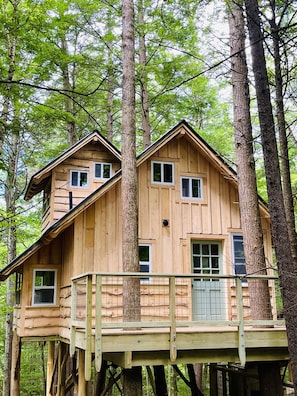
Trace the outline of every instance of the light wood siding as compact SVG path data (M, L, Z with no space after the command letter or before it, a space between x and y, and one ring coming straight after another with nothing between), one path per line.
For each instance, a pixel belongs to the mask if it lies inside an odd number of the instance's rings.
M96 179L94 176L94 164L97 162L112 163L112 175L120 169L120 162L99 143L89 143L55 168L52 173L52 190L50 204L50 213L45 212L43 216L42 229L43 231L67 213L70 209L70 201L69 194L72 193L72 203L73 207L77 206L80 202L105 182L105 179ZM78 188L70 186L70 174L71 170L85 171L89 172L89 182L87 188Z
M172 141L139 166L138 171L139 193L139 242L152 245L152 273L191 273L191 241L196 240L214 240L221 242L223 263L222 272L226 274L233 274L231 239L232 232L241 232L237 189L226 177L192 146L185 137L179 137ZM44 245L24 266L22 298L23 302L19 318L21 335L40 334L40 330L43 325L47 334L68 334L71 299L71 292L70 288L71 278L87 272L122 272L121 184L119 180L92 204L76 217L72 225L48 245ZM50 307L39 309L30 308L31 303L33 270L37 266L41 267L57 268L60 287L57 297L60 303L60 309ZM54 173L55 177L53 182L56 202L54 215L57 216L59 205L66 205L67 199L68 177L70 169L78 165L90 169L95 158L95 151L88 150L58 167ZM174 163L174 185L155 184L151 182L151 161L164 161ZM201 177L203 184L203 196L201 200L182 199L180 189L180 176ZM180 316L190 320L192 311L191 287L190 282L178 290L179 296L184 298L180 306ZM117 306L116 298L122 293L120 285L104 289L106 304L111 307L115 317L120 318L122 306ZM268 261L272 263L269 220L263 217L262 221L265 232L265 249L268 256ZM230 286L226 301L227 317L234 317L235 300ZM154 299L154 285L142 285L142 296L147 295L148 301ZM160 311L160 321L164 316L169 304L164 304L164 309ZM145 307L144 314L149 320L151 315ZM163 225L164 218L169 221L168 227ZM103 315L108 315L106 306L103 311ZM112 158L104 158L110 162ZM75 199L81 199L78 194Z

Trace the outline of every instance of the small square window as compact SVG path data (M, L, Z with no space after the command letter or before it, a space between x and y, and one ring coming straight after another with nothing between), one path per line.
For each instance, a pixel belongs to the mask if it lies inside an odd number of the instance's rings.
M151 272L151 245L147 244L149 245L139 245L139 258L140 272L144 272L147 273ZM141 281L146 282L150 281L150 278L141 278Z
M33 305L54 305L56 302L56 270L41 270L37 269L39 270L34 270L33 289Z
M112 171L112 164L108 163L103 163L99 162L101 163L95 163L94 166L95 167L94 172L94 177L97 179L108 179L111 177Z
M174 183L174 164L172 163L156 162L152 162L152 181L153 183L172 184Z
M86 188L88 185L88 177L89 175L87 171L85 171L71 170L70 175L70 185L71 187Z
M202 199L202 180L201 178L183 177L181 179L181 194L182 198L198 199Z

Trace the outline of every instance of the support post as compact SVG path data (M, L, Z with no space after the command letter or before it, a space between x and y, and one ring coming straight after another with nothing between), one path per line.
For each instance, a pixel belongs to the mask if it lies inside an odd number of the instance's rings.
M242 288L242 282L240 277L236 277L236 288L237 310L237 320L239 321L238 332L238 350L240 363L242 367L244 367L246 363L245 337L244 330L244 314L243 309Z
M20 395L20 372L21 350L21 342L20 338L17 334L16 330L14 328L12 336L12 350L11 371L11 395L18 396Z
M92 276L90 273L88 276L87 274L86 297L86 338L85 361L85 378L88 382L91 378L91 372L92 354L91 347L92 325Z
M170 318L170 361L175 362L177 356L176 335L176 306L175 297L176 293L175 286L175 277L170 277L169 280L169 290Z
M80 349L78 351L78 396L87 396L86 389L86 384L84 367L85 363L85 351Z
M95 331L95 367L97 372L101 371L102 361L102 276L98 275L96 275L96 293L95 316L96 320Z
M47 367L47 371L46 390L46 396L52 396L51 389L52 382L54 373L54 364L55 346L55 342L53 341L49 341L48 344L48 350Z

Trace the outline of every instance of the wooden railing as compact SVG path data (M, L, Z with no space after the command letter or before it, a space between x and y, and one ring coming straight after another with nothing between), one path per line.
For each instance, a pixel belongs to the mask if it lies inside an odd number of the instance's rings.
M245 326L263 326L267 327L284 326L284 320L277 320L275 290L276 276L249 276L243 277L227 275L172 274L132 273L86 273L72 279L72 290L70 352L73 356L76 346L76 337L77 331L83 331L85 335L85 342L86 364L91 365L92 349L92 337L94 337L95 366L99 372L102 361L102 337L106 329L122 329L167 328L170 335L170 358L173 363L176 359L177 351L175 341L178 329L183 327L222 326L231 326L237 328L238 336L238 352L241 363L245 365ZM225 304L220 318L197 320L192 320L193 304L192 300L193 284L211 289L212 284L216 290L221 289L225 299ZM268 281L270 290L273 319L265 320L254 320L250 318L248 288L248 280ZM122 312L122 282L124 277L140 279L141 307L142 312L141 321L129 322L124 320ZM90 372L91 368L87 366L85 372ZM221 304L221 297L217 304Z

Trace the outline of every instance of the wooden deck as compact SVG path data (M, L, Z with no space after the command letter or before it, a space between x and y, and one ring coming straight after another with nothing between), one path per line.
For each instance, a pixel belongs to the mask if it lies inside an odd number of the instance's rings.
M94 357L96 370L100 371L102 360L107 360L125 368L142 365L162 365L184 363L204 362L237 363L243 366L248 362L257 361L280 361L288 359L288 348L286 332L284 321L280 320L258 321L245 319L242 294L242 279L236 279L237 317L230 320L203 321L179 320L176 311L177 302L176 275L167 275L169 292L168 320L163 322L152 319L146 322L124 322L122 318L114 322L105 322L102 317L103 308L102 295L102 278L107 274L86 274L74 280L74 286L72 290L72 313L70 335L70 352L72 356L77 348L85 351L85 375L86 379L90 378L92 361ZM81 300L75 285L83 279L85 291L83 295L85 311L85 317L79 321L75 314L82 311ZM142 273L135 276L144 276Z

